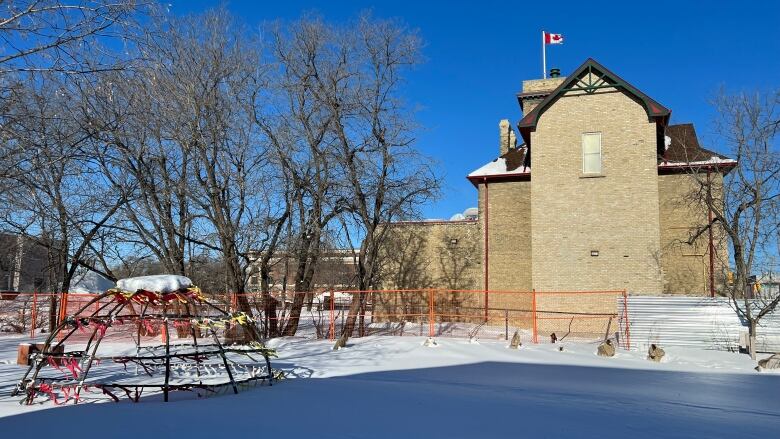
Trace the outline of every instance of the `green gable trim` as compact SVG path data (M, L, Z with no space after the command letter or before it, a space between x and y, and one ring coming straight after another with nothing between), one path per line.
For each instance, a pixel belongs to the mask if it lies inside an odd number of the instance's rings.
M579 67L528 114L519 121L518 127L526 144L530 144L530 132L534 131L540 117L547 109L567 92L582 92L586 94L592 94L601 89L616 88L636 98L643 106L650 120L655 120L665 125L668 121L671 111L636 88L615 74L593 59L589 58ZM587 78L586 83L581 83L583 78Z

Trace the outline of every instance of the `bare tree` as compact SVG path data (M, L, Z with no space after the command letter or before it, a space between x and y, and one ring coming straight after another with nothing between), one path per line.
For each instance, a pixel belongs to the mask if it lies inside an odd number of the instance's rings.
M323 239L329 224L344 211L346 203L337 172L332 125L333 115L317 97L326 93L321 89L329 82L321 78L332 78L344 73L342 54L331 46L336 36L333 29L315 17L306 17L284 29L278 24L273 31L273 55L279 64L279 73L275 83L275 105L258 119L259 123L274 149L276 160L284 175L283 181L287 183L286 203L289 207L289 229L292 233L287 238L287 250L294 266L294 282L296 292L311 292L321 255ZM305 294L295 294L283 335L295 335L305 299Z
M14 118L15 140L25 152L26 159L20 162L14 170L15 190L4 193L6 205L11 208L5 211L2 220L4 228L31 239L51 250L60 273L57 291L67 292L77 269L83 267L106 274L93 264L94 245L99 239L104 227L126 201L124 195L113 191L108 187L93 158L91 136L76 116L72 103L79 101L70 88L50 78L41 77L28 87L24 96L19 97L22 117ZM56 305L52 299L50 326L55 324Z
M14 135L5 128L18 114L14 114L10 106L15 105L16 90L30 85L29 78L41 73L56 73L68 76L88 76L102 71L124 69L126 59L121 51L106 49L110 44L120 46L131 40L139 18L146 12L154 9L146 7L152 2L132 0L75 0L71 1L49 0L21 0L3 2L0 6L0 39L3 49L0 55L0 191L9 190L13 171L26 157L19 143L11 141Z
M429 161L414 148L413 130L415 126L401 96L404 71L418 62L420 42L417 35L396 22L375 20L366 14L344 36L342 55L346 61L343 74L322 79L325 83L322 96L323 104L333 113L333 126L340 164L345 180L350 204L344 230L356 244L357 276L359 290L368 290L375 287L380 265L379 251L389 229L383 225L393 220L413 216L420 205L438 194L439 180L429 165ZM367 294L355 294L343 332L347 337L352 334L359 314L362 318Z
M261 234L257 213L267 175L265 170L269 162L254 120L254 106L265 85L265 70L260 55L259 42L222 8L198 16L170 19L165 31L147 49L150 63L161 67L152 71L152 80L161 85L154 92L168 92L161 98L167 101L154 116L170 119L162 128L162 140L167 149L158 153L176 162L165 166L179 169L177 174L159 180L186 181L187 186L171 186L171 200L180 201L179 194L187 193L188 205L174 208L191 214L191 224L186 239L219 254L225 266L225 286L227 291L238 295L238 306L245 312L252 311L244 294L248 274L249 256ZM183 229L179 218L173 226L173 241L180 239ZM159 164L151 170L159 176L164 168ZM166 206L160 219L170 217ZM167 189L163 186L155 187L158 191Z
M187 275L187 246L194 238L191 233L195 216L190 195L192 169L195 161L193 152L186 142L181 142L182 115L187 111L186 95L182 93L180 81L184 60L177 57L164 35L166 24L164 19L158 18L139 40L139 52L132 68L104 75L99 83L91 89L83 109L84 117L107 148L98 157L103 171L118 191L134 190L125 194L129 201L122 209L122 221L114 224L115 231L121 234L125 243L134 245L135 251L145 251L155 256L167 273Z
M690 174L696 182L691 199L707 208L711 214L711 221L693 231L690 242L712 229L718 228L725 234L730 246L728 255L718 255L726 259L722 264L734 272L723 277L729 280L723 284L723 293L729 297L738 315L748 325L751 357L755 358L755 339L762 319L776 309L780 299L780 293L753 294L751 290L751 276L771 272L769 265L777 259L780 222L778 204L780 200L780 153L777 142L780 131L780 89L767 93L742 93L730 95L723 92L714 100L719 115L716 125L716 132L738 164L723 179L713 173L718 170L718 160L689 160Z
M13 72L30 72L51 71L69 73L82 73L116 68L115 60L108 51L102 51L96 41L110 39L124 40L132 34L128 29L135 26L135 15L152 2L135 0L18 0L4 2L0 9L0 40L4 49L0 57L0 76ZM106 63L85 62L84 50L99 50Z

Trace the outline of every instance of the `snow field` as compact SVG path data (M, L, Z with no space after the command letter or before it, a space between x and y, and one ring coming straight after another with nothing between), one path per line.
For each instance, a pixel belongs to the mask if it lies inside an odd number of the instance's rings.
M84 428L109 437L136 437L147 434L162 437L225 437L230 435L312 437L364 437L377 438L424 437L473 438L512 437L729 438L776 437L780 429L780 374L755 372L755 363L744 355L714 351L699 351L669 348L664 362L657 364L646 360L644 352L619 351L615 358L598 358L595 344L564 343L564 352L557 351L558 345L527 345L518 350L508 349L506 341L497 341L438 338L436 348L422 346L426 337L373 337L350 340L346 348L334 352L330 341L299 338L274 339L268 343L280 353L273 366L284 370L288 378L271 387L258 387L239 394L165 404L151 400L138 404L87 404L53 408L50 403L25 408L6 395L24 369L13 364L0 365L0 430L5 438L29 433L33 424L36 434L56 434L63 426ZM18 338L1 337L0 361L13 359Z

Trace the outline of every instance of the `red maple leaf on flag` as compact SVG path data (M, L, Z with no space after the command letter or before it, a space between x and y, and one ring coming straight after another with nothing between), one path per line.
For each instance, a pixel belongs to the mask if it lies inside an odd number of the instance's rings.
M564 40L563 35L561 34L557 34L544 32L544 43L547 44L562 44Z

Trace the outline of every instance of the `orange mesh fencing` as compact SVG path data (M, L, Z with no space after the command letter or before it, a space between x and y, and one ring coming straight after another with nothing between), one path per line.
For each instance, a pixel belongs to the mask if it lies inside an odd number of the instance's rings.
M578 341L593 342L607 338L616 339L620 346L630 346L628 307L619 298L627 297L626 291L588 291L562 292L419 289L413 290L342 291L272 293L274 314L265 313L268 305L260 293L235 294L227 293L205 294L209 302L231 312L243 311L252 316L264 337L294 335L313 338L336 339L354 319L352 337L375 335L450 337L502 340L510 340L516 332L523 343L548 343L556 341ZM112 306L109 300L91 302L96 296L91 294L19 293L0 302L0 331L27 333L32 337L48 326L49 312L53 297L59 301L58 319L68 316L85 317L96 312L107 311L103 307ZM164 314L159 307L149 306L145 309L136 303L121 311L122 320L107 330L106 341L146 337L151 341L167 336L162 320L153 317ZM190 328L170 328L171 337L188 338ZM175 310L179 313L208 316L210 309L189 309ZM302 304L298 316L294 304ZM90 334L84 331L83 339Z

